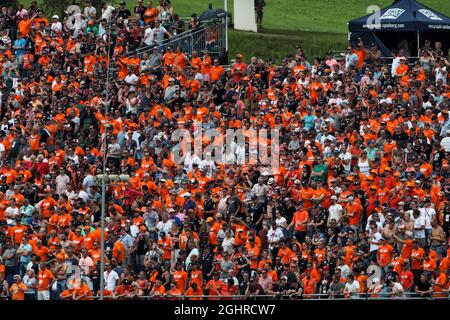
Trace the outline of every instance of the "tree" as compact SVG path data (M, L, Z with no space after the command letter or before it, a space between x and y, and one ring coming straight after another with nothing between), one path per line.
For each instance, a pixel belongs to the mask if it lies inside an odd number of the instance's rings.
M10 7L17 8L18 2L18 0L2 0L0 4L1 7Z
M62 20L64 16L65 18L65 14L64 12L67 8L68 6L73 5L80 5L82 1L70 0L56 0L58 1L50 0L43 0L39 3L41 3L40 7L44 12L47 17L47 18L52 16L53 15L59 15Z

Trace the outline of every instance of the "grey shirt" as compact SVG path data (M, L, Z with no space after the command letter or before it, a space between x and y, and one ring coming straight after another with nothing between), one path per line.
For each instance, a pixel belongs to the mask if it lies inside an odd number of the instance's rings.
M162 58L160 53L155 53L157 54L151 54L148 59L148 66L152 67L153 68L163 65L161 64Z
M13 267L17 265L17 261L15 253L16 253L16 250L13 248L9 249L6 249L3 254L2 259L3 257L4 265L7 267ZM10 256L11 254L13 255L12 259L5 259L6 256Z

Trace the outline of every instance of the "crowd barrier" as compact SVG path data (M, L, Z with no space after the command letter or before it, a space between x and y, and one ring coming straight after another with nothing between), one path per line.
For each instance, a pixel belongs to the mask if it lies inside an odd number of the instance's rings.
M243 301L266 300L336 300L416 300L450 300L450 293L445 292L433 293L431 296L423 297L414 292L406 292L399 296L394 296L390 293L363 293L353 294L347 297L342 294L335 296L330 296L330 294L302 294L280 295L267 294L261 295L243 295L221 296L214 295L174 296L145 295L143 296L136 296L133 300L195 300L214 301L218 300L227 301L239 300ZM87 299L99 300L100 296L90 296L84 298ZM104 300L113 300L116 298L104 296ZM130 300L126 298L118 298L121 300ZM5 296L0 296L1 300L5 298Z

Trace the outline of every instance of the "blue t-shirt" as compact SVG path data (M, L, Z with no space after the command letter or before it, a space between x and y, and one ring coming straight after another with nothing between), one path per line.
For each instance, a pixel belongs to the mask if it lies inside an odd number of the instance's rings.
M27 245L21 245L21 247L20 248L24 251L26 251L30 252L27 256L21 255L20 258L20 262L23 263L29 263L31 260L31 255L33 250L31 245L29 244L25 244Z
M16 39L13 46L23 48L21 49L17 49L16 51L16 55L18 56L26 54L24 49L26 44L26 40L23 38L20 39Z
M313 126L314 122L316 118L316 116L312 115L305 115L303 119L305 123L305 128L306 130L310 130Z

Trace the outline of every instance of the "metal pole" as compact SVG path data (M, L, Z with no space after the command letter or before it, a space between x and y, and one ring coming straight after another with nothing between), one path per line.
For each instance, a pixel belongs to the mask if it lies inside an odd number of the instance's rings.
M104 253L105 247L104 249L105 238L104 231L105 225L104 220L105 222L105 203L106 193L105 180L103 175L102 184L102 191L101 212L101 253L100 284L100 300L104 300L104 270L105 264L104 257ZM106 156L106 152L105 150L105 154Z
M417 34L417 57L419 57L420 45L420 33L418 29Z
M226 11L225 14L225 51L227 54L228 50L228 16L227 1L229 0L224 0L224 10Z
M104 280L105 258L104 260L105 252L105 236L104 232L105 226L106 188L105 182L106 166L107 145L106 132L106 123L105 125L104 132L102 141L104 150L102 172L103 176L102 181L102 190L101 213L101 252L100 279L100 300L104 300L104 289L105 285ZM107 117L108 109L108 105L109 91L108 86L109 82L111 59L111 26L113 17L111 16L109 21L108 36L108 61L106 83L106 90L105 113L105 118ZM112 7L112 0L110 4Z

